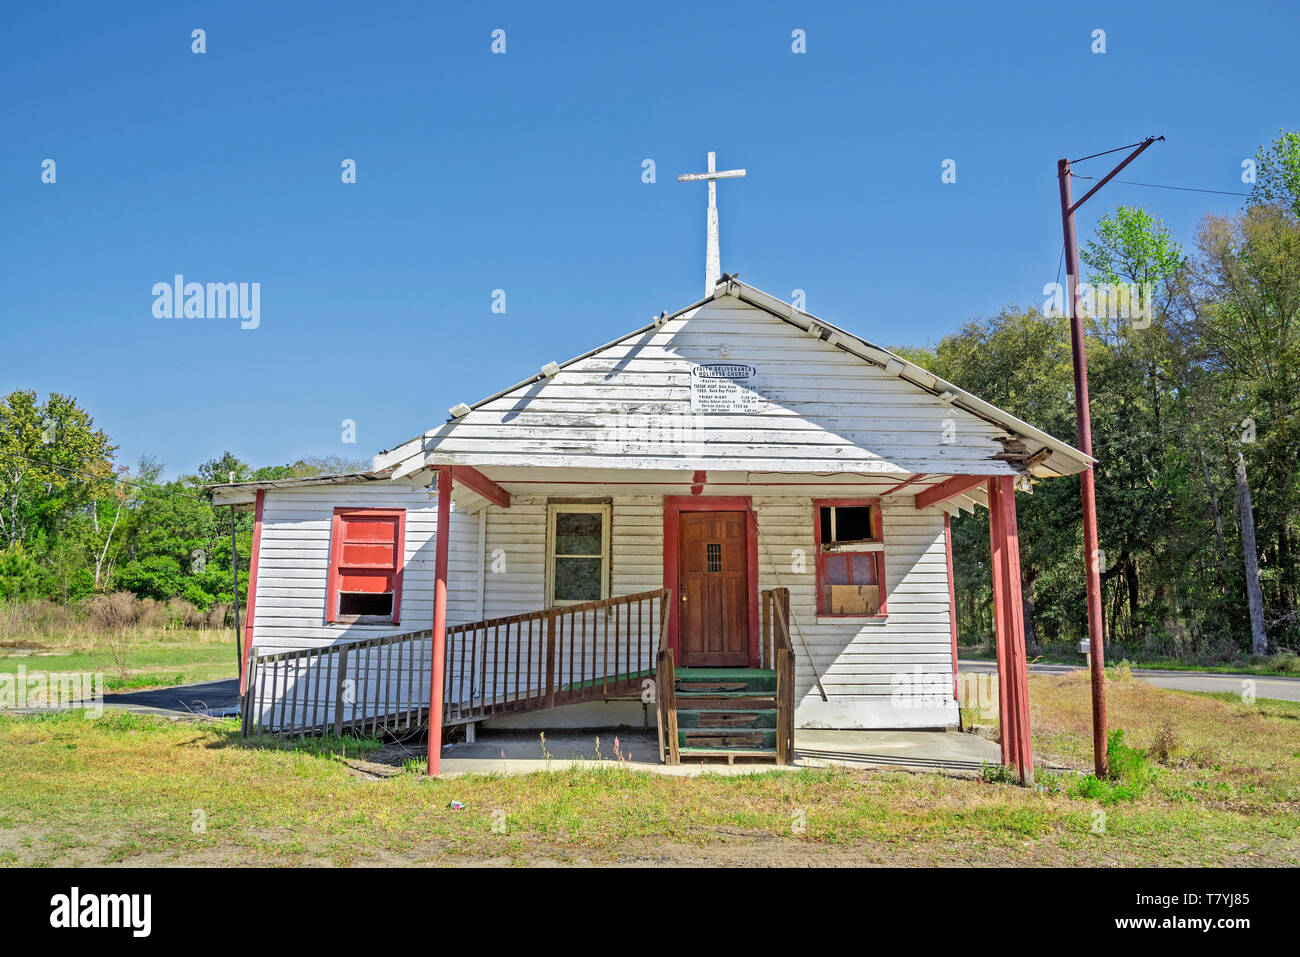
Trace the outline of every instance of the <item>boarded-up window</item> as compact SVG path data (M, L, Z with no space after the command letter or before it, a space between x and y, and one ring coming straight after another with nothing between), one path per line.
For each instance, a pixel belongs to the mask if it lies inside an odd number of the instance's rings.
M563 504L548 506L548 605L563 605L597 600L608 597L609 563L609 527L610 509L608 505Z
M884 547L879 503L870 501L815 501L817 554L817 611L820 616L876 616L885 614L884 585Z
M332 531L326 613L327 622L399 623L403 561L405 509L357 509L339 508L334 511Z

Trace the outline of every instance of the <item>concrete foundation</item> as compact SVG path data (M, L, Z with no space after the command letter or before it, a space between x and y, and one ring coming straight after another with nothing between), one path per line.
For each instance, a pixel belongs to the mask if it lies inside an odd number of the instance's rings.
M777 769L769 759L738 759L734 765L714 759L671 767L659 764L657 735L653 730L600 728L581 731L556 729L544 732L533 730L480 730L476 741L445 746L441 755L443 776L471 773L524 773L578 766L628 769L673 775L760 773ZM853 768L931 771L964 776L978 776L984 763L999 764L1000 746L981 737L944 730L915 731L800 730L796 733L795 764L786 768L837 766Z

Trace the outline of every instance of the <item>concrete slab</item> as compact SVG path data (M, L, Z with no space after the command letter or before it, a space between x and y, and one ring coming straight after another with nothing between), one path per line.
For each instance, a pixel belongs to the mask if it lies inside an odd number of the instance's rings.
M574 767L609 767L618 763L629 769L678 776L705 774L750 774L791 768L779 768L765 758L738 758L733 766L724 759L706 759L671 767L658 763L658 734L639 729L571 731L547 731L544 748L538 731L507 731L479 729L476 742L454 744L443 748L441 766L443 776L477 773L517 774ZM964 776L978 775L984 763L1000 763L1000 746L981 737L941 730L914 731L800 730L796 732L796 759L793 768L831 766L939 772ZM615 755L615 740L623 760Z

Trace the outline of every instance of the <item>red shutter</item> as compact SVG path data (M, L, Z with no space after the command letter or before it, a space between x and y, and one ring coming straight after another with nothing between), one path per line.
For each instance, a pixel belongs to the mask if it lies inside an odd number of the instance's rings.
M399 623L400 616L401 582L403 565L405 509L379 509L335 508L333 517L327 597L326 622L339 621L339 601L341 593L392 594L392 622Z

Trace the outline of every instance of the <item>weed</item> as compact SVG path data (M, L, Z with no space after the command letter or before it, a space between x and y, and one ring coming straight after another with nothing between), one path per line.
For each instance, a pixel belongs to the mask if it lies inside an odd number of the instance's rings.
M1157 777L1158 769L1152 766L1145 752L1124 743L1124 733L1122 729L1114 729L1109 733L1107 750L1109 773L1107 779L1099 779L1093 773L1080 778L1071 789L1071 796L1106 803L1116 803L1135 800L1141 797Z
M981 777L985 782L998 784L1005 783L1018 784L1020 779L1018 771L1014 768L1009 766L987 762L983 762L981 768Z

